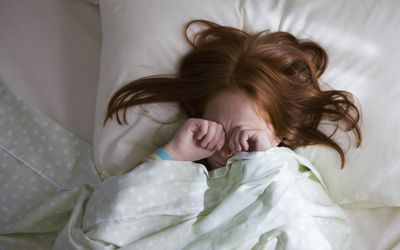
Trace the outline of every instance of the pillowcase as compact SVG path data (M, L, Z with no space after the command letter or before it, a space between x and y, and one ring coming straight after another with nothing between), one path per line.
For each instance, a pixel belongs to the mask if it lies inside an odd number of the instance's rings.
M222 0L218 1L174 0L167 1L147 0L130 0L108 1L100 1L103 39L100 74L96 108L96 120L94 136L94 157L96 165L103 177L125 173L134 167L155 149L166 144L185 119L173 103L152 104L141 107L130 108L127 114L129 125L121 126L116 123L115 119L107 122L106 127L102 126L108 102L113 93L123 85L140 77L157 74L172 74L176 71L177 61L190 49L183 36L184 28L187 22L193 19L207 19L222 25L227 25L239 28L252 33L267 29L274 31L282 30L290 32L300 38L309 38L317 42L327 50L330 60L327 70L321 79L335 89L348 90L357 97L361 105L363 116L362 126L363 143L360 148L348 147L346 134L340 133L334 138L347 149L345 168L341 170L338 156L333 149L321 146L308 146L295 150L313 162L322 175L333 200L343 206L368 207L387 205L400 206L400 171L397 154L400 150L400 142L394 138L400 138L400 117L394 112L392 107L400 107L399 88L396 71L389 67L396 64L400 54L397 45L400 39L396 24L400 22L400 16L396 15L396 9L400 8L400 2L384 2L380 3L337 1L302 0L298 1L280 0L264 0L242 1ZM159 124L148 118L146 114L162 120L168 120L172 117L178 117L180 121L167 125Z
M158 119L167 120L172 116L179 115L176 104L167 103L146 105L146 110L139 108L131 108L127 113L129 126L120 126L114 121L108 121L103 129L102 126L108 102L114 91L129 81L148 75L175 73L178 59L188 51L189 46L183 38L185 24L195 18L205 18L218 23L242 28L243 18L240 8L240 1L224 0L217 1L211 0L198 1L176 0L162 1L156 0L122 1L100 1L100 12L102 24L103 40L98 91L97 96L94 141L94 157L96 165L103 177L125 173L134 167L145 157L158 147L164 146L179 126L179 122L168 125L160 125L143 114L150 114Z
M363 115L362 125L363 141L362 146L358 149L351 147L347 151L345 168L341 170L329 167L329 158L317 160L322 163L318 168L324 178L328 183L330 193L337 202L354 206L372 206L380 204L400 206L400 171L399 162L400 142L395 138L400 138L400 116L394 112L393 107L400 107L400 86L397 72L392 65L397 65L400 54L398 47L400 35L396 24L400 19L395 10L400 7L400 2L391 1L376 3L369 1L358 2L354 1L276 1L257 0L245 2L247 31L252 32L268 27L272 30L284 30L301 37L307 37L319 42L327 50L330 60L327 70L321 78L333 88L347 90L354 94L360 102ZM347 149L346 138L342 133L335 137ZM317 151L313 153L314 157L309 154L313 150L309 149L307 153L310 160L324 156Z

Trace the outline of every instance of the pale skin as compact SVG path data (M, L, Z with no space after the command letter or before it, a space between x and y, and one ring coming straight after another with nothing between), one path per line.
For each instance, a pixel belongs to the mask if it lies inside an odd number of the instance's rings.
M207 104L203 115L201 119L195 118L191 118L186 121L167 144L163 148L174 160L189 161L195 161L206 158L211 168L210 170L225 166L228 159L238 152L262 151L278 145L280 141L275 135L274 129L271 124L265 121L256 105L243 93L238 90L226 90L213 97Z

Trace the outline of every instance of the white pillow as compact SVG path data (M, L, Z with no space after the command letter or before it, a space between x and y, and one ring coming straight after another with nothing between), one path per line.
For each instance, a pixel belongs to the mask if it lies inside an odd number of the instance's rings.
M354 206L371 206L380 204L400 206L400 115L396 109L400 108L400 85L397 67L400 56L400 33L398 28L400 1L383 1L378 3L374 1L320 1L316 0L284 1L253 0L245 3L247 30L252 32L267 28L274 30L285 30L302 37L309 37L319 42L327 51L330 57L330 63L322 79L336 89L343 89L352 92L360 102L363 114L362 130L363 136L363 143L360 149L351 148L347 154L347 163L343 170L333 169L324 165L319 166L319 170L327 182L333 199L342 204L350 204ZM328 159L320 159L328 163Z
M249 1L215 0L171 0L167 1L151 0L122 0L116 1L102 0L100 4L103 38L100 75L96 109L96 119L94 139L94 156L96 165L103 177L125 173L137 165L141 160L158 147L164 145L184 120L170 125L161 125L147 118L141 108L131 108L127 115L130 126L121 126L116 123L115 119L102 127L105 112L109 99L116 90L126 83L144 76L156 74L173 74L176 70L177 60L188 51L189 47L183 38L183 26L190 20L200 18L243 29L249 32L257 32L265 29L289 31L299 37L312 39L320 43L327 51L330 57L330 63L322 79L335 89L343 89L351 92L359 99L363 112L363 143L360 149L350 148L347 154L345 169L341 170L337 155L333 150L318 146L301 147L296 151L309 158L317 167L324 179L332 198L341 205L358 206L400 205L400 168L397 155L400 150L400 142L395 138L400 138L400 119L394 108L400 107L400 87L396 71L393 67L400 56L398 45L400 38L397 26L400 21L400 16L396 15L396 10L400 8L400 1L387 1L377 4L367 2L304 0L299 1L281 0L255 0ZM147 112L158 118L167 120L175 115L180 116L176 104L153 104L146 106ZM342 140L341 135L336 138Z
M94 156L96 165L104 177L124 173L136 166L141 160L158 147L163 146L179 126L179 124L161 125L143 116L143 111L139 108L132 108L128 114L128 119L130 126L120 126L115 122L108 122L105 128L101 127L108 102L114 91L127 82L148 75L164 73L175 73L178 59L188 51L189 45L182 39L185 25L190 20L196 18L205 18L223 24L237 27L241 27L243 18L239 8L241 1L223 0L204 0L200 1L188 0L175 0L161 1L157 0L121 1L106 1L100 1L100 11L102 23L103 39L100 74L96 108L96 119L94 139ZM149 106L149 112L158 118L166 118L177 113L177 106L173 104L165 105L154 104Z

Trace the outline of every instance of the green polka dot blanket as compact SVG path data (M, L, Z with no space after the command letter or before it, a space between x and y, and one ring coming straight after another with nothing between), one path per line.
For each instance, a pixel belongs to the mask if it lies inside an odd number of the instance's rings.
M328 196L321 177L309 161L287 148L277 147L264 151L237 154L229 160L226 166L209 172L203 165L185 161L158 160L145 162L126 174L109 178L101 182L92 160L92 147L69 132L40 112L25 105L6 89L0 86L0 233L0 249L219 249L347 249L349 244L350 228L344 213Z

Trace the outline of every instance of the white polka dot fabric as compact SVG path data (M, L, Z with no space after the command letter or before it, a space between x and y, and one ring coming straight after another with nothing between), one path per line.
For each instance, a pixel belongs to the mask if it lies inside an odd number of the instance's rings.
M92 184L99 182L92 160L92 146L83 141L64 129L48 117L37 110L24 104L4 87L0 84L0 249L50 249L58 233L68 220L73 207L81 191L80 187L87 183Z
M128 249L205 249L347 249L349 243L350 229L347 219L339 207L330 200L321 182L320 176L308 161L286 148L273 148L264 152L242 153L230 159L226 167L209 173L202 164L180 161L150 161L142 164L127 174L108 178L96 187L88 201L83 216L69 220L82 245L97 243L101 242ZM71 239L65 236L57 239L55 246L71 246ZM78 232L85 232L84 236Z

